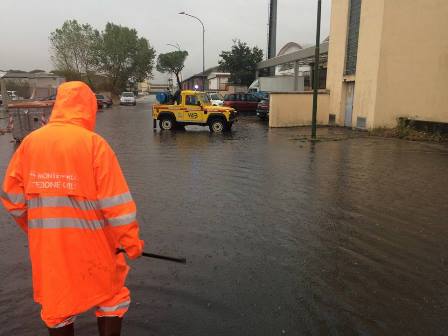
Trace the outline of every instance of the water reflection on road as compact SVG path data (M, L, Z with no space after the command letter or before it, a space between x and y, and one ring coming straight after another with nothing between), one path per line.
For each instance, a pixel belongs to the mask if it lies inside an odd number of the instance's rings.
M447 235L448 149L440 146L370 138L312 144L299 141L298 130L290 129L269 130L267 126L249 117L240 121L231 135L212 135L206 128L192 127L187 132L169 133L153 132L149 104L143 103L136 107L118 107L99 113L97 131L109 141L117 154L138 205L143 238L148 242L148 250L187 257L190 264L182 266L151 260L134 261L129 283L133 294L133 304L125 324L126 335L386 335L443 335L448 330ZM31 303L30 276L25 239L1 209L0 214L1 291L0 304L0 334L41 335L38 308ZM3 173L13 149L5 135L0 140L0 168ZM94 335L95 323L90 315L79 318L78 329L81 335Z

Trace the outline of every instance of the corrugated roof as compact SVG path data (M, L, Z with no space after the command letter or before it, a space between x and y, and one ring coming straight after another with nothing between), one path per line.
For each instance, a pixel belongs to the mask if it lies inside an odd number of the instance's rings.
M3 77L6 79L26 79L45 78L62 78L64 77L55 74L49 73L42 73L14 72L7 72L5 76Z

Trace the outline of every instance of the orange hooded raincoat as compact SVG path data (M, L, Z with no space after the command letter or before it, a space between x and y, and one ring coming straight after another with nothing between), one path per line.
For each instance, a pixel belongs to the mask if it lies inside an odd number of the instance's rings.
M136 207L115 155L105 140L93 132L96 118L97 104L95 96L88 86L80 82L69 82L60 86L49 124L33 132L26 137L15 153L6 172L1 197L4 205L19 225L28 234L35 301L42 305L42 316L45 321L57 320L62 317L72 316L85 311L115 295L123 288L128 269L123 254L115 254L118 247L124 248L131 259L141 255L143 247L136 218Z

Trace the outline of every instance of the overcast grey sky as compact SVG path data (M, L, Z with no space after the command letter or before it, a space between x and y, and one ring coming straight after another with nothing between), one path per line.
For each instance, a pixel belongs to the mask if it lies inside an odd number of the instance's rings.
M182 49L188 50L189 55L183 77L202 71L202 37L200 24L191 18L176 14L181 11L186 11L201 18L206 25L206 67L217 66L220 52L231 47L233 39L238 38L265 50L267 42L267 26L268 0L164 0L160 1L150 0L125 1L121 0L30 0L26 1L8 0L0 0L0 29L2 33L0 41L0 69L16 69L31 70L37 68L47 70L53 69L50 57L49 34L69 19L75 19L83 23L89 23L101 31L108 21L137 29L139 35L147 38L159 54L173 50L167 43L179 43ZM286 43L292 41L307 44L313 43L315 35L317 0L278 0L278 50ZM322 40L329 34L330 0L323 0ZM155 73L155 80L162 81L165 76Z

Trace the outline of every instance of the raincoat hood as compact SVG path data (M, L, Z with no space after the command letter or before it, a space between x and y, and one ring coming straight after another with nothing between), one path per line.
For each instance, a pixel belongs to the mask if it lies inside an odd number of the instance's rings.
M96 121L97 103L96 96L89 87L89 86L82 82L76 81L63 83L58 89L56 100L50 118L50 123L55 122L67 123L80 126L92 131L94 130Z

